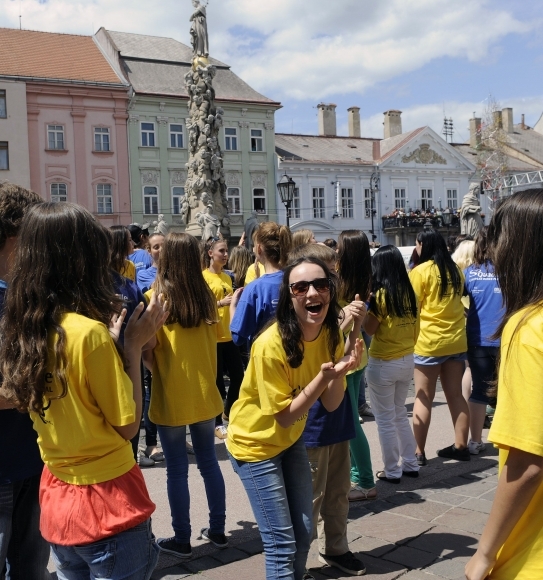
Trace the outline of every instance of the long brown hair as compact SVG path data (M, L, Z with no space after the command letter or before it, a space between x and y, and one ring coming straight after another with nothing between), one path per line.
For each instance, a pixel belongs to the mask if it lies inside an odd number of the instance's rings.
M118 273L122 274L125 268L125 261L128 255L130 247L130 241L131 237L130 232L126 226L120 225L114 225L109 228L111 245L111 254L110 267Z
M289 253L293 245L293 236L289 228L278 224L274 222L265 222L260 224L255 234L255 242L259 244L266 257L274 267L281 269L286 265Z
M74 312L107 325L114 310L119 310L123 301L115 295L109 268L110 245L108 233L86 209L72 203L44 203L31 208L23 221L18 240L12 279L6 295L5 313L0 326L0 356L4 390L17 401L19 410L42 413L46 389L45 376L49 358L48 337L50 332L55 332L58 338L54 346L54 358L53 373L62 386L62 391L58 398L65 396L67 391L66 370L68 363L66 355L66 334L61 325L61 318L65 313Z
M233 282L235 287L238 288L245 286L245 279L248 268L254 261L254 255L244 246L240 246L238 245L233 248L229 255L228 265L229 269L233 272L234 278Z
M198 240L189 234L171 232L166 237L162 249L156 279L153 286L154 291L158 294L162 294L168 302L170 314L166 324L178 323L185 328L197 327L203 322L207 324L212 324L218 321L216 300L203 277L200 265L200 250Z
M356 293L360 295L361 300L365 300L369 297L371 286L371 256L368 238L365 233L359 230L345 230L340 233L338 240L338 262L337 267L340 280L339 291L339 298L341 301L350 302L354 300Z

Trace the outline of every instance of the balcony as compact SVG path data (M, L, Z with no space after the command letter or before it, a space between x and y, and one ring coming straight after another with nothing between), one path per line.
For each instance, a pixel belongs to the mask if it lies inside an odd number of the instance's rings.
M460 229L460 221L458 213L451 214L451 223L447 226L444 222L443 214L439 211L431 212L420 211L416 210L409 213L409 215L403 212L382 217L383 231L386 233L394 234L400 229L408 229L406 231L415 233L423 229L425 225L431 224L431 227L437 230L444 230L453 233Z

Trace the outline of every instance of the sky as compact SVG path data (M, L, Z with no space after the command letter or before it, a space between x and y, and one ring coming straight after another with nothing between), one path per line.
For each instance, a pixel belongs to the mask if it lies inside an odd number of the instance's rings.
M347 108L360 106L362 137L383 137L383 112L390 109L401 109L403 131L427 125L441 134L444 116L453 120L455 143L469 140L469 120L474 114L483 117L488 101L496 101L500 107L512 107L516 124L524 112L526 124L533 126L543 112L543 13L542 0L309 0L210 0L207 9L211 56L230 65L233 71L259 92L284 105L276 115L276 132L308 134L318 134L317 105L321 102L337 104L338 135L347 135ZM189 18L193 8L189 0L0 0L0 27L19 28L19 14L24 29L91 35L102 26L111 30L170 37L189 45Z

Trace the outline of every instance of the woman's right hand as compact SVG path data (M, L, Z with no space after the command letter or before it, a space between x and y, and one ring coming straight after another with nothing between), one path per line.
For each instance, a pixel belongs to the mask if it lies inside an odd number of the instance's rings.
M231 306L236 307L238 304L244 289L243 287L237 289L236 290L233 295L231 302Z
M351 353L341 358L335 365L331 362L325 363L321 366L321 370L326 380L331 381L344 377L348 372L357 368L360 363L363 349L363 345L362 340L357 339L355 343L354 348Z
M233 299L233 294L229 294L223 298L219 301L219 307L223 307L228 306L230 305Z

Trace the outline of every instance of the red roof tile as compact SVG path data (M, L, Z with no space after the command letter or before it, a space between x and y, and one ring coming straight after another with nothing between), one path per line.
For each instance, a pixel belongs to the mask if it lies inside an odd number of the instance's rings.
M0 28L0 75L44 78L93 82L122 84L120 80L90 36L84 36L23 30Z

